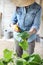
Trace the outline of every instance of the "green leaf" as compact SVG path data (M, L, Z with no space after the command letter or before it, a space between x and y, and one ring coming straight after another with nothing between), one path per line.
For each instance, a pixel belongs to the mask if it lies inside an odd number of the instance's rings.
M23 42L22 40L19 44L19 45L23 50L27 50L28 48L28 43L25 39Z
M31 57L30 59L29 57L29 62L32 62L35 58L36 57Z
M41 65L43 65L43 58L41 61Z
M31 65L37 65L41 64L41 59L39 55L37 54L32 54L29 59L28 61L30 64Z
M41 64L39 65L43 65L43 63Z
M23 53L22 58L26 60L27 62L29 59L29 54L25 53Z
M0 58L0 65L4 65L2 58L1 60Z
M26 39L30 37L30 35L26 32L22 32L17 36L21 37L21 38L26 40Z
M25 53L23 53L22 58L25 58L29 56L29 54Z
M4 65L7 65L8 63L4 61L3 60Z
M27 50L28 49L28 45L27 38L29 38L30 35L26 32L22 32L17 36L21 37L22 40L20 41L19 45L23 50Z
M35 62L31 61L33 62L29 62L28 65L41 65L39 63Z
M43 64L43 59L41 61Z
M26 60L25 60L21 58L19 58L18 60L17 58L16 65L26 65L27 64Z
M10 62L8 61L12 59L13 52L7 49L5 49L4 52L4 58L6 62Z
M0 61L0 65L4 65L3 62Z

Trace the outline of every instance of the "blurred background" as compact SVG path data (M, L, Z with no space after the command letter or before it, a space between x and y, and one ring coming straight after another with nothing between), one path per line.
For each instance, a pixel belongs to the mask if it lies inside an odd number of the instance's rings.
M2 55L2 50L5 48L13 49L14 45L13 35L12 30L10 26L11 22L12 22L11 19L12 15L15 10L15 6L13 2L10 0L0 0L0 53L1 51L0 56ZM40 4L42 8L41 19L40 29L37 34L37 37L35 49L35 53L40 53L41 56L43 56L43 52L42 54L43 50L43 0L34 0L39 4ZM41 37L41 41L40 43L40 39Z

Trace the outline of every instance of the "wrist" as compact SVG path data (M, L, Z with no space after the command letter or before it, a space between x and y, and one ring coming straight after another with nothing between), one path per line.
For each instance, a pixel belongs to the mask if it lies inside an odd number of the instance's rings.
M32 32L29 32L30 37L32 34Z

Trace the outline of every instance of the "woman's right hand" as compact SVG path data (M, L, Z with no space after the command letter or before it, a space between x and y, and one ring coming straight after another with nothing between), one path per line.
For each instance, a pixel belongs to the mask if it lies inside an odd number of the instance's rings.
M20 32L20 30L17 24L11 26L14 31L19 32Z

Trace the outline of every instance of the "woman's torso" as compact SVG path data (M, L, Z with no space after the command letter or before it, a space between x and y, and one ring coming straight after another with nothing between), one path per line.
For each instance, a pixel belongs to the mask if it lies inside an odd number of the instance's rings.
M20 28L21 29L24 31L29 31L32 26L34 22L35 17L40 8L37 3L33 3L33 4L27 7L28 8L22 7L20 7L18 8L16 13L17 13L18 25ZM27 10L27 11L26 12L26 10Z
M22 7L18 7L16 11L18 22L17 21L18 25L22 31L29 31L33 25L34 24L34 20L38 11L40 10L40 6L36 3L33 3L33 4L27 7L28 8ZM36 38L36 34L33 34L28 40L28 42L30 42L34 40ZM16 32L14 32L14 39L15 37L18 41L22 40L16 36L20 33Z

